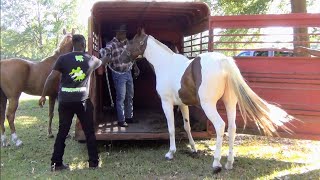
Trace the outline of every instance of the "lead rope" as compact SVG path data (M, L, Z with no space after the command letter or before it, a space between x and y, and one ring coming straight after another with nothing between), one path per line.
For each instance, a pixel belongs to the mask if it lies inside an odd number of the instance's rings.
M111 106L113 108L114 108L114 104L112 96L111 91L109 80L108 75L108 67L105 68L106 72L106 77L107 83L109 94L110 99L111 103L110 107Z

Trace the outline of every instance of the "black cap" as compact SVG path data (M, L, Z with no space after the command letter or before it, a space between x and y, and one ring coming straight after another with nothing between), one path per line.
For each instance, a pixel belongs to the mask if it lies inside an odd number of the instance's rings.
M120 32L126 32L127 30L127 25L126 24L122 24L113 29L113 31Z

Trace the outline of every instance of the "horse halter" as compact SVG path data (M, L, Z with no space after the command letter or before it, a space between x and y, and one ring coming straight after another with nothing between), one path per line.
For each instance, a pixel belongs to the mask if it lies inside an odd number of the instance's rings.
M145 43L146 39L150 36L149 35L145 35L145 37L140 41L139 46L138 46L134 49L139 51L137 51L139 55L143 56L144 51L140 48L145 45ZM131 57L129 56L131 56L131 52L129 52L129 51L125 49L126 53L127 51L127 56Z

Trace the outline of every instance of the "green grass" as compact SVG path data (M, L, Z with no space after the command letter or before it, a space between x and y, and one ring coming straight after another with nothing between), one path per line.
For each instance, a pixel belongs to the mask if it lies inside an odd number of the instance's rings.
M237 136L234 149L236 154L234 166L234 169L230 171L223 169L221 173L213 176L211 167L214 151L215 139L209 140L197 140L196 145L200 152L196 155L192 155L188 153L188 146L186 140L177 141L177 150L174 160L170 161L165 160L164 156L169 147L168 141L127 141L99 142L99 155L101 160L99 169L91 170L87 169L87 152L85 144L79 143L71 138L67 139L64 161L71 165L71 171L55 172L50 172L49 166L54 140L47 138L48 108L48 104L42 109L37 107L37 103L38 97L20 100L20 104L16 118L16 125L17 133L23 142L23 146L18 148L13 146L1 148L1 180L10 179L300 179L319 179L320 175L320 141L313 141L273 138L269 138L260 136L240 135ZM221 162L225 164L228 150L227 138L223 145L223 156ZM58 119L56 110L54 120L53 131L56 136ZM9 128L6 121L7 136L9 134ZM74 136L74 124L71 133Z

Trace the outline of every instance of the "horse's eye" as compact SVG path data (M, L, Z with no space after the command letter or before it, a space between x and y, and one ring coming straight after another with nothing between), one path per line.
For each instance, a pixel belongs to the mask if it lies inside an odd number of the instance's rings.
M127 52L127 56L130 56L131 54L128 50Z

